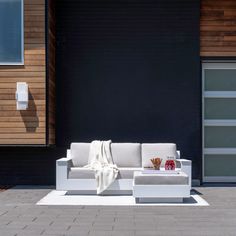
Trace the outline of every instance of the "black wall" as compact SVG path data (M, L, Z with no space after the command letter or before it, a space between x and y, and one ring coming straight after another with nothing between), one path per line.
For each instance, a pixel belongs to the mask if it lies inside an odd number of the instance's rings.
M52 148L42 147L0 147L0 162L1 160L0 169L0 185L34 184L45 185L51 184L55 184L55 179L56 173L55 169L56 165L55 161L61 157L65 157L66 149L63 147L59 148L51 147Z
M199 48L199 0L113 0L105 1L89 0L85 1L77 0L57 0L57 7L57 97L59 106L57 112L57 141L59 145L68 145L72 141L90 141L94 139L110 139L114 142L176 142L184 157L192 158L194 162L194 176L198 178L201 167L201 112L200 102L201 88Z
M200 178L201 166L201 100L199 44L199 23L200 5L199 0L92 0L57 0L56 11L57 30L56 65L57 107L56 134L57 146L52 148L8 147L0 147L0 184L55 184L55 160L65 155L65 151L71 141L90 141L94 139L111 139L115 142L176 142L183 156L193 160L193 178Z

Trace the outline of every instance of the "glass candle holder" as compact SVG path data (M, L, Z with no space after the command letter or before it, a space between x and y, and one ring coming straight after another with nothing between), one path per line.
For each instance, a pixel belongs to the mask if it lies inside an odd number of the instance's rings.
M165 170L175 170L175 165L176 167L175 162L174 158L170 157L168 157L165 163Z

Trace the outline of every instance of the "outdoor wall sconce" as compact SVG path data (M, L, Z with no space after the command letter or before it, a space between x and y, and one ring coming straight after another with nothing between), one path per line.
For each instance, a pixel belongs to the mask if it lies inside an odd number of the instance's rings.
M25 82L17 82L16 91L16 106L17 110L26 110L28 107L28 84Z

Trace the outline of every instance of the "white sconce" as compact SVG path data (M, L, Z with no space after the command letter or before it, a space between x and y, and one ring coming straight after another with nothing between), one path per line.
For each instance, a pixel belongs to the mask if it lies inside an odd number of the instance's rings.
M17 82L16 91L16 104L17 110L26 110L28 107L28 84L25 82Z

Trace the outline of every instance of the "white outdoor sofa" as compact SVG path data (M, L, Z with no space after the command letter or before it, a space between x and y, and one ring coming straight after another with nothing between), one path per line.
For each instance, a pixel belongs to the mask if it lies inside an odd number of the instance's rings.
M185 173L188 177L187 186L190 192L191 186L191 160L180 159L180 152L176 150L176 145L172 143L111 143L111 150L114 163L119 167L119 174L117 178L113 183L106 191L107 193L116 194L114 193L123 194L132 194L133 188L133 178L134 172L143 170L143 168L152 166L150 159L155 157L159 157L163 159L162 164L162 168L164 165L167 157L175 157L178 169ZM72 143L70 148L67 152L67 157L56 160L56 189L59 190L80 192L85 194L92 193L96 193L96 182L93 171L83 168L88 162L90 143Z

